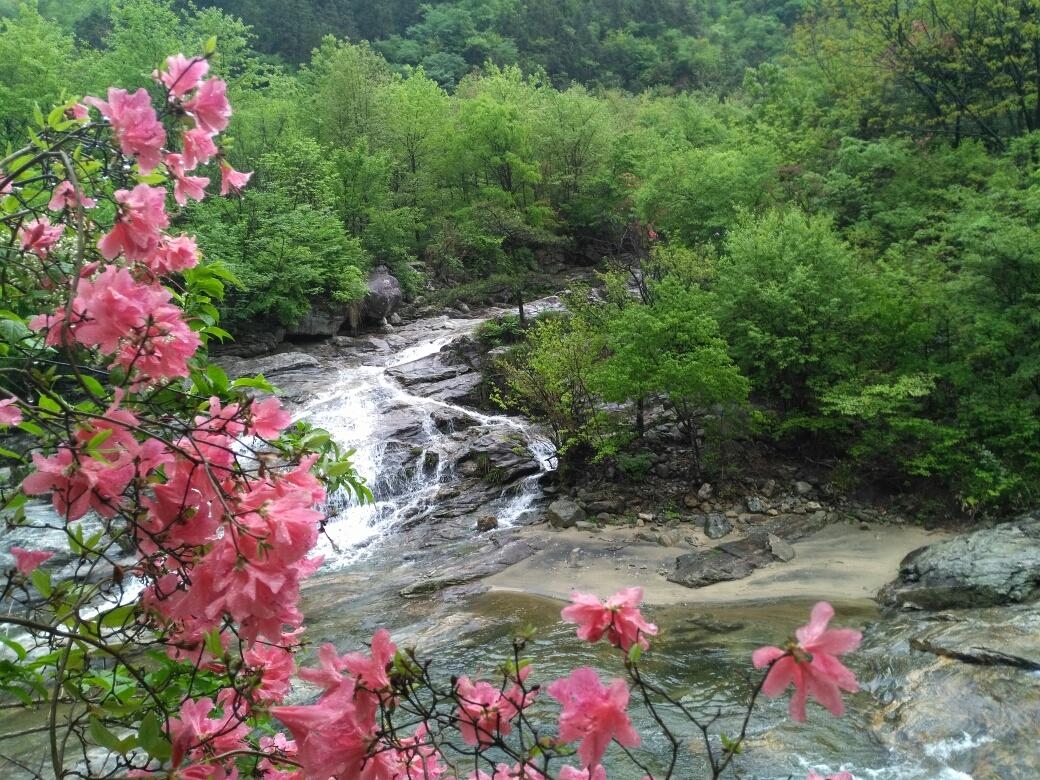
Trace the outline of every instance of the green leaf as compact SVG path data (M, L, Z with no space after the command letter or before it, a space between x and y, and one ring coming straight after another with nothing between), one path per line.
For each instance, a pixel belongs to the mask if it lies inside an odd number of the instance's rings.
M217 393L222 395L227 392L229 383L228 377L225 371L215 364L210 364L206 369L206 374L211 381L211 385Z
M204 56L209 57L216 53L217 45L217 36L214 35L207 39L203 47L203 52Z
M52 412L57 414L62 412L62 407L58 402L49 396L43 395L38 399L38 407L42 410Z
M135 613L136 608L136 604L125 604L108 611L101 616L100 625L106 628L120 628L125 626Z
M98 380L91 376L84 374L81 378L82 383L89 393L99 398L103 398L106 396L106 392L103 386Z
M31 572L30 579L32 583L44 598L49 598L53 592L53 588L51 580L51 576L49 572L43 569L37 568Z
M169 760L172 752L171 746L164 734L155 713L149 712L143 718L138 730L138 737L141 747L152 757L161 761Z
M27 652L23 646L15 640L2 636L0 636L0 642L14 653L19 661L23 661L27 657Z
M261 376L255 377L244 377L234 380L231 384L231 389L240 389L247 388L263 390L263 391L273 393L275 389L272 384Z
M641 645L637 643L632 645L628 652L628 661L634 664L639 662L643 653L643 649Z
M90 716L88 729L91 737L97 744L114 752L123 753L123 741L112 732L95 716Z

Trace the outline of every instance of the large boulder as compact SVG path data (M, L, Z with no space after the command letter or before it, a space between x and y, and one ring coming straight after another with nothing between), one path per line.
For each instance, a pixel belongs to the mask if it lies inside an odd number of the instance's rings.
M902 561L897 579L882 589L879 598L888 605L907 605L927 609L982 607L1031 601L1040 599L1040 510L1023 514L1012 521L922 548L911 553Z
M352 304L318 301L314 300L311 304L309 311L292 327L288 329L287 336L291 338L326 338L334 336L339 332L350 317Z
M549 524L556 528L573 528L577 522L586 520L586 513L577 503L568 499L559 499L549 504L547 515Z
M391 274L386 266L381 265L376 267L370 274L367 282L368 292L361 305L361 317L364 322L374 324L380 324L383 320L388 318L397 310L403 299L403 292L399 281Z

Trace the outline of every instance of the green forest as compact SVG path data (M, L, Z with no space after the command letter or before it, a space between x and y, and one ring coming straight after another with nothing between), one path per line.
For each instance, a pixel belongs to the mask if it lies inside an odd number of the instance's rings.
M0 0L0 136L6 149L18 148L39 110L113 85L153 87L151 72L173 51L195 52L216 35L213 70L225 80L236 111L225 151L234 168L255 172L241 198L189 204L173 216L178 226L195 234L208 261L224 264L239 281L223 302L222 321L231 332L256 322L294 323L316 300L357 301L372 266L388 265L413 299L522 302L517 316L484 326L488 344L514 344L498 375L498 400L545 421L567 463L631 463L645 405L663 401L686 432L697 469L712 473L729 438L755 436L844 463L850 474L899 490L936 489L970 514L1037 505L1040 474L1040 0L747 0L569 0L347 1ZM525 321L522 304L574 271L596 270L595 295L572 286L569 316Z

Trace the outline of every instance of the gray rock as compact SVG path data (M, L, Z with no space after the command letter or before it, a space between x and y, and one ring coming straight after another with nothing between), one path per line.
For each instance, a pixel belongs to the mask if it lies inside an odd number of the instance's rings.
M709 483L703 483L697 492L697 498L701 501L707 501L713 496L713 486Z
M791 544L774 534L767 534L767 540L770 551L777 560L784 562L792 561L796 556L795 550Z
M547 511L547 515L549 523L552 527L561 528L567 528L574 527L578 521L584 521L586 518L586 512L575 502L568 499L558 499L550 504Z
M768 507L764 501L758 497L754 496L750 496L745 499L745 505L749 513L760 514L765 513Z
M311 355L299 352L285 352L261 357L245 359L231 358L225 358L221 362L228 374L232 378L262 374L267 378L284 372L306 369L318 369L321 365L318 359Z
M661 532L656 536L657 543L662 546L669 547L679 546L681 536L675 531L670 530Z
M670 468L667 463L661 463L657 464L654 468L655 475L660 478L665 479L669 476L670 472Z
M984 529L914 551L901 562L898 578L881 590L879 598L889 605L911 605L927 609L980 607L1031 601L1040 598L1040 510L1021 515L1016 520L988 529Z
M814 489L811 483L804 481L798 481L794 483L795 493L800 496L805 496L811 493Z
M312 300L310 308L306 314L293 326L288 329L288 336L321 337L334 337L346 323L351 319L352 305L350 304Z
M389 324L396 327L402 325L402 318L397 312L393 312L387 319Z
M745 559L735 556L720 548L716 548L706 552L691 553L677 557L675 571L667 577L668 580L688 587L700 587L717 582L746 578L755 569L754 565Z
M400 305L403 299L403 292L399 281L391 275L387 266L377 266L370 274L367 282L368 292L361 305L361 316L364 321L378 324L393 314Z
M724 515L717 513L712 513L707 516L704 527L705 535L712 539L718 539L723 537L732 532L733 528L732 524Z
M609 513L614 514L624 510L623 504L616 500L605 499L603 500L590 501L586 506L586 510L589 514L596 515L604 513Z
M762 494L767 498L772 498L776 489L776 483L774 479L767 479L761 489Z

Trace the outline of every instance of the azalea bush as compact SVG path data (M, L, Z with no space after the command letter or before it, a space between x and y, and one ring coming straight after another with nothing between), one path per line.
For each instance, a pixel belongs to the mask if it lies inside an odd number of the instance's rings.
M624 676L605 682L593 668L577 668L561 679L542 681L520 638L494 681L448 676L379 630L368 651L341 655L329 644L317 651L317 668L297 668L296 654L305 640L299 584L322 564L313 551L326 518L323 508L328 492L343 490L364 501L369 494L328 434L293 421L262 377L232 380L206 359L209 340L223 337L214 308L231 276L217 262L203 262L194 237L169 232L187 201L208 198L212 176L220 175L220 194L235 195L250 178L227 165L220 145L230 114L223 80L209 76L208 58L174 55L155 71L153 86L69 102L38 118L29 144L0 161L0 429L5 431L0 512L19 543L9 547L14 562L3 580L0 695L34 713L36 725L18 734L41 733L47 755L31 763L7 757L30 777L264 778L268 780L435 778L603 778L605 750L615 742L648 774L627 709L634 694L672 745L662 778L675 773L683 747L661 713L672 708L702 734L712 776L721 777L739 753L758 694L777 695L792 684L791 717L803 720L809 696L838 716L843 708L840 692L857 689L853 676L836 658L859 643L858 631L825 628L834 611L822 602L788 645L758 650L752 662L764 671L738 735L713 734L718 715L696 716L645 675L638 662L658 630L639 613L640 589L623 590L606 602L578 593L562 614L589 643L605 639L619 650ZM317 687L313 702L287 704L296 679ZM28 502L31 496L50 497L51 515Z

